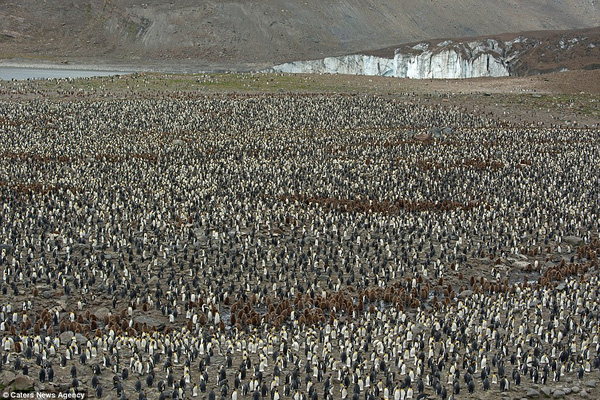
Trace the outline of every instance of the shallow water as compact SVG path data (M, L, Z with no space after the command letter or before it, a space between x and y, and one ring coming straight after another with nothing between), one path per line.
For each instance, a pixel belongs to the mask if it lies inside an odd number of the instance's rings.
M40 79L81 78L87 77L121 75L128 74L131 72L118 71L102 70L65 69L41 68L13 67L0 67L0 80L17 80Z

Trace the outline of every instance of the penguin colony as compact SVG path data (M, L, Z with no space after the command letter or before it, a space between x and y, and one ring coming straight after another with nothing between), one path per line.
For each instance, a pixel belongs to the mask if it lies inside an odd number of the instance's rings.
M91 397L129 399L442 399L508 395L524 396L527 389L591 381L600 377L598 239L600 184L598 130L514 125L449 108L370 96L281 94L277 95L195 95L145 99L0 101L0 263L2 300L0 322L2 372L33 376L36 389L86 392ZM445 126L443 138L433 140L427 133Z

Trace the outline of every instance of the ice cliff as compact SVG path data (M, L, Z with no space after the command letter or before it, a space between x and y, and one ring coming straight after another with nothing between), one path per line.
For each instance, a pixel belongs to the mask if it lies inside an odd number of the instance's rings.
M326 58L317 60L297 61L274 66L271 70L276 72L293 73L320 73L388 76L417 79L456 79L482 77L495 77L506 76L510 75L511 61L532 44L525 38L517 38L507 42L492 39L488 39L468 42L457 42L447 41L436 43L426 42L394 49L392 55L392 50L387 50L391 57L373 54L357 54Z

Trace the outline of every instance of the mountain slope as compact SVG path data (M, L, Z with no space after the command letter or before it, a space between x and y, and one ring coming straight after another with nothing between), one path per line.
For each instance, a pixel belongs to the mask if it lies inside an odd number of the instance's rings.
M0 0L0 58L21 57L35 57L71 60L94 58L133 63L151 61L201 63L228 66L267 65L287 61L345 54L434 38L476 36L528 30L555 30L600 26L600 3L596 0L452 0L348 0L344 1L322 0L224 0L174 0L170 2L147 0L143 3L131 0Z

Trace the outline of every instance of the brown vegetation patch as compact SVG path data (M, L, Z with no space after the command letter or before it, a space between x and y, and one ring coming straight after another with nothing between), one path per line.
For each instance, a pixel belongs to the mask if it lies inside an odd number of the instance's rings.
M474 159L469 159L460 164L462 165L473 168L477 170L481 170L488 169L496 170L500 169L504 167L503 163L499 161L489 160L484 160L477 158L472 158Z
M63 163L72 161L71 157L65 156L55 156L41 155L28 152L5 152L0 156L4 159L24 161L32 161L45 163L50 162L63 162Z
M425 171L436 169L449 169L455 167L466 167L471 168L477 170L484 170L488 169L497 170L503 168L504 166L503 162L492 160L483 160L478 158L474 158L448 165L429 159L421 160L416 163L418 167Z
M96 155L95 158L98 161L102 161L109 162L113 163L126 162L132 159L136 159L145 160L154 163L158 162L158 155L151 153L130 153L123 155L101 154Z
M9 190L21 195L36 194L42 194L42 195L53 192L57 192L67 190L75 193L79 190L75 187L70 185L53 185L43 184L38 182L32 183L12 183L5 181L0 181L0 188L6 188Z
M393 214L398 213L403 210L407 212L421 212L426 211L441 212L453 210L462 210L469 211L481 205L481 202L475 201L464 203L447 200L438 201L416 200L407 200L403 199L395 201L383 201L364 199L340 199L331 197L299 195L284 195L279 197L278 201L297 201L306 205L315 204L328 209L332 209L339 212L358 213L376 212L378 213Z

